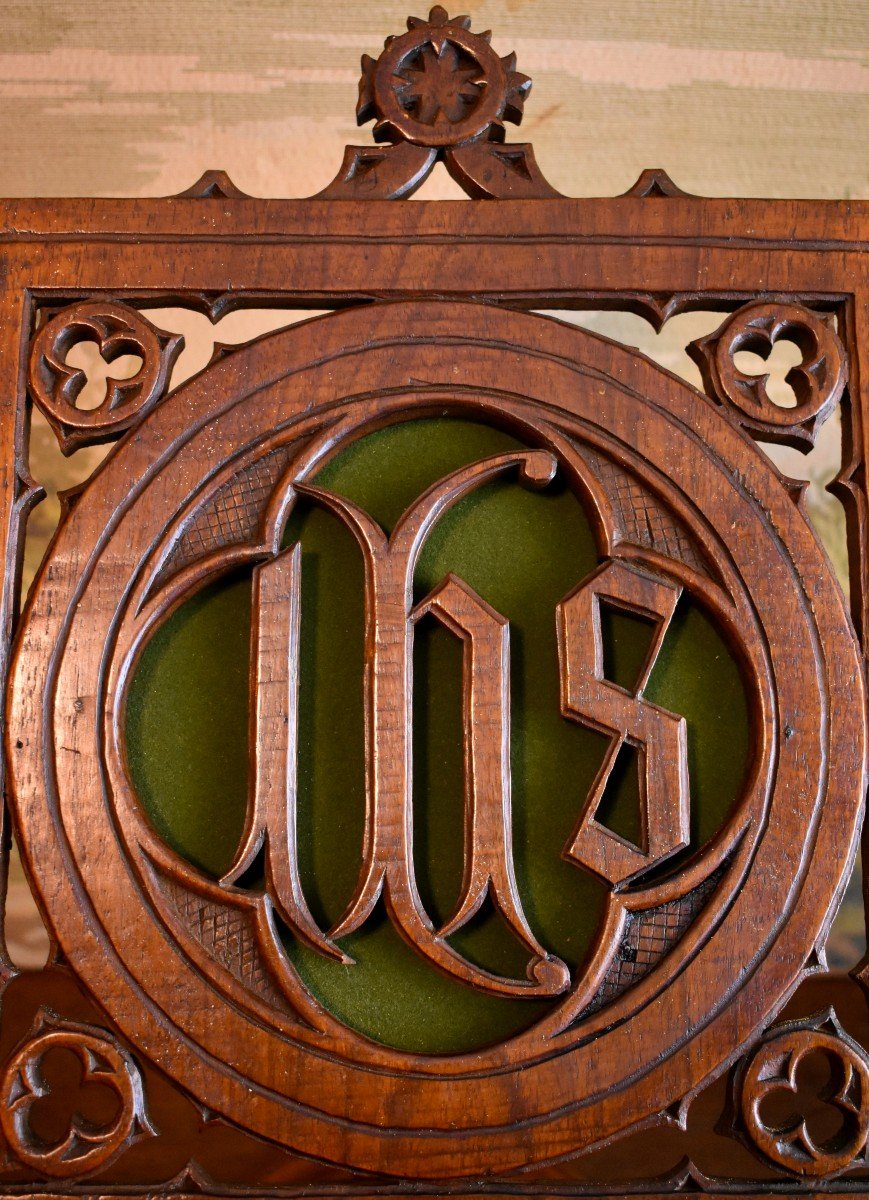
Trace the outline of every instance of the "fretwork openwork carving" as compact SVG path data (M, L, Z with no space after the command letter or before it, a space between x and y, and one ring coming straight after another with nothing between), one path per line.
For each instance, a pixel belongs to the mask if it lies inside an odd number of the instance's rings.
M29 1038L7 1064L0 1086L0 1127L17 1158L45 1175L60 1179L86 1176L106 1164L134 1140L153 1133L147 1117L141 1079L132 1055L104 1030L64 1022L47 1013L41 1014ZM60 1052L72 1056L78 1063L80 1074L78 1090L72 1094L73 1108L57 1138L53 1140L40 1133L37 1118L40 1105L50 1111L52 1105L63 1104L65 1098L53 1085L46 1066L51 1056ZM88 1091L109 1093L114 1103L107 1119L95 1120L92 1115L76 1110Z
M5 572L0 597L0 671L5 691L0 896L5 896L13 837L50 938L47 964L24 972L7 955L0 902L0 1194L292 1198L303 1195L754 1195L808 1186L865 1195L869 1119L865 961L847 978L827 971L824 941L855 864L866 789L867 330L869 211L861 202L735 201L692 197L654 168L614 200L567 200L544 180L529 144L506 142L505 122L519 123L532 85L507 50L438 5L363 61L357 119L374 122L372 145L347 147L336 179L316 198L256 201L214 169L180 195L153 201L0 201L0 508ZM843 447L834 482L847 527L848 599L810 518L814 492L770 462L769 441L808 453L824 421ZM19 585L28 515L50 484L29 459L30 423L62 453L114 442L88 480L62 494L59 523L26 596ZM657 329L690 310L715 312L687 351L701 371L695 388L633 349L572 324L578 309L639 313ZM287 325L240 346L217 345L208 366L179 386L181 338L160 326L179 305L217 321L237 308L287 309ZM69 351L86 340L109 362L132 353L142 365L91 409ZM740 350L766 355L783 338L800 349L787 408L766 376L740 370ZM472 199L464 203L403 204L440 162Z
M165 393L172 367L184 345L182 337L165 335L134 309L115 302L83 302L67 308L44 324L34 340L30 356L29 383L33 399L57 433L64 453L68 454L82 446L112 440L144 416ZM75 403L86 382L85 372L69 365L65 357L74 344L86 340L94 341L108 363L125 354L139 355L143 362L134 377L124 380L108 379L106 397L95 409L80 409Z

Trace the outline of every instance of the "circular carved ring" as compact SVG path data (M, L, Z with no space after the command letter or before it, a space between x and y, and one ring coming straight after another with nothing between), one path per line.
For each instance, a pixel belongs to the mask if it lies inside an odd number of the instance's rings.
M0 1126L8 1143L19 1160L46 1175L59 1178L77 1177L91 1172L107 1164L145 1122L143 1097L139 1073L130 1055L113 1039L97 1030L64 1025L47 1029L24 1044L9 1061L0 1082ZM44 1145L31 1127L31 1113L35 1105L53 1093L42 1074L42 1061L54 1050L65 1050L74 1055L81 1065L83 1084L97 1084L114 1092L117 1098L117 1114L106 1126L94 1127L83 1119L72 1117L68 1134L56 1144Z
M823 1177L843 1170L853 1161L869 1136L869 1064L857 1045L841 1031L827 1032L821 1029L791 1028L766 1039L750 1059L741 1077L740 1115L746 1131L753 1143L772 1161L781 1167L804 1176ZM830 1076L820 1096L824 1103L838 1110L844 1120L839 1133L823 1142L815 1139L800 1113L782 1125L774 1126L763 1118L762 1105L773 1093L784 1091L797 1095L797 1073L805 1060L818 1054L826 1056L831 1066Z
M700 367L708 390L726 404L733 406L741 422L758 436L802 446L812 444L815 431L831 413L841 398L847 379L846 357L841 342L827 319L799 305L775 302L759 301L740 308L711 335L692 344L689 351ZM746 374L735 365L734 355L741 351L756 352L764 358L779 339L793 340L802 353L802 362L787 373L786 381L794 389L796 407L784 407L771 400L766 387L768 376Z
M59 533L53 549L69 569L42 573L16 644L7 726L13 804L44 891L43 901L64 952L127 1035L204 1103L265 1138L361 1170L434 1178L506 1170L578 1151L651 1118L722 1069L789 992L825 925L855 845L863 797L864 707L859 655L839 590L821 549L772 467L714 405L640 356L558 322L474 304L405 302L351 310L281 332L238 351L185 385L177 405L161 405L141 424L136 440L120 444ZM725 629L747 674L755 729L755 763L730 823L690 870L716 862L727 869L716 895L686 935L649 977L598 1013L584 1014L581 979L539 1023L503 1043L464 1055L416 1055L389 1049L353 1033L321 1008L283 964L292 1012L269 1006L248 981L184 936L168 911L158 875L168 870L206 905L216 890L161 852L131 790L124 754L124 699L137 654L160 615L216 563L192 564L152 599L152 588L181 540L194 498L282 444L290 450L354 438L388 423L447 411L503 427L554 454L608 529L606 505L579 460L594 453L625 463L689 527L720 581L609 532L601 550L689 586ZM276 552L252 534L250 546L229 551L261 557ZM679 462L679 487L668 477Z
M65 455L84 445L99 443L117 437L149 411L164 393L174 363L183 346L183 337L163 333L132 307L111 301L84 301L64 309L40 328L33 341L30 355L28 381L32 399L55 430ZM122 355L131 354L141 357L142 365L133 377L123 380L109 379L104 400L95 409L79 409L75 403L87 381L86 372L67 364L66 358L72 346L83 341L94 341L105 361L110 363Z

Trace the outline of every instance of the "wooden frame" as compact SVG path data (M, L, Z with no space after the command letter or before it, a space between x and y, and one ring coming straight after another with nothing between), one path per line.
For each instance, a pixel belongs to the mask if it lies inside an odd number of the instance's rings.
M661 172L645 172L626 196L596 201L556 197L525 147L501 146L489 121L428 146L379 115L385 150L350 148L335 185L313 200L252 200L214 172L183 196L159 200L0 201L0 497L5 563L0 666L9 683L7 758L16 835L58 950L47 970L26 977L6 961L2 1017L4 1190L43 1193L51 1180L103 1194L203 1191L216 1194L553 1194L722 1192L865 1186L869 1099L865 1006L856 983L823 974L823 939L854 862L863 809L865 717L861 650L868 638L866 469L869 402L869 203L701 199L681 194ZM559 471L593 515L602 565L557 606L562 715L615 738L564 855L614 889L594 954L579 981L535 939L511 865L507 621L459 578L396 608L425 529L483 479L505 476L542 488ZM156 841L124 776L123 700L140 647L187 593L229 565L256 561L258 632L252 677L255 790L243 845L225 879L208 881ZM326 932L307 910L293 859L292 763L299 557L279 552L282 524L299 495L340 514L367 561L369 796L363 869L344 918ZM364 921L381 895L402 935L434 965L477 989L563 999L525 1034L471 1055L410 1056L352 1034L289 976L269 929L274 911L306 945L341 959L340 939ZM749 683L754 765L735 818L676 875L648 873L689 844L685 721L643 700L643 690L683 588L717 620ZM436 929L418 904L409 845L407 660L415 621L433 615L465 644L466 861L462 892L451 921ZM505 427L529 448L464 467L406 513L389 537L365 515L312 481L317 467L359 434L444 409ZM792 486L755 449L752 438L806 446L834 407L842 406L846 448L837 488L850 521L852 621ZM64 448L124 438L66 513L23 616L17 611L24 522L39 493L28 470L29 404L46 414ZM148 307L188 305L215 317L243 305L341 310L221 356L179 391L163 399L178 343L147 322ZM533 314L548 309L626 308L658 324L689 308L721 309L723 326L691 349L703 372L706 398L631 351ZM115 1095L115 1107L52 1145L30 1126L31 1107L52 1092L39 1065L54 1046ZM365 68L361 116L385 109L379 63L446 43L503 73L500 116L519 116L528 81L479 47L477 37L436 11ZM487 893L531 955L526 981L493 976L453 951L448 938L478 910ZM643 844L630 847L594 820L607 775L624 740L645 752ZM601 603L645 617L658 631L633 691L606 681L599 624ZM108 358L135 349L144 368L93 413L75 409L80 374L65 366L65 350L84 335ZM797 1091L796 1068L815 1054L832 1064L817 1103L840 1113L840 1127L818 1141L801 1120L774 1121L763 1106L771 1090ZM790 335L805 355L793 379L798 407L782 411L732 363L736 349L768 345ZM221 525L205 553L188 553L190 536L259 471L269 474L261 507L240 538ZM414 204L362 195L407 195L440 155L472 194L506 198ZM267 845L267 899L242 896L238 884ZM221 1143L237 1164L215 1179ZM232 924L234 943L213 934L217 922Z

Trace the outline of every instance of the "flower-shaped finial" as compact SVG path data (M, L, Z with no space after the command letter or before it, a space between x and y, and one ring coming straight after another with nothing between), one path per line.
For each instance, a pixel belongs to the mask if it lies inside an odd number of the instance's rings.
M374 146L348 146L336 179L318 195L325 199L379 199L407 197L417 191L439 160L467 194L476 198L536 199L558 197L537 166L530 143L505 143L505 120L520 124L532 79L516 70L516 54L500 56L491 48L491 32L474 33L468 15L450 17L445 8L436 4L426 18L409 16L407 33L387 38L379 58L364 54L356 115L359 125L374 120Z
M471 33L469 16L450 17L442 6L433 7L428 18L408 17L408 34L386 38L384 50L377 59L363 54L357 118L359 124L375 119L374 139L383 142L407 141L421 146L445 148L482 140L504 141L504 120L520 123L531 80L517 71L515 53L501 58L490 48L491 32Z

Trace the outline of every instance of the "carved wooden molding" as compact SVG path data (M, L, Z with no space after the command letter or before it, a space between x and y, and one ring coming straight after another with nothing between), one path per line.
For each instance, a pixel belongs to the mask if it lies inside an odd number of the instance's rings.
M530 147L504 142L504 121L519 121L531 82L464 19L436 8L364 63L358 117L374 121L375 146L349 148L337 180L313 200L257 202L212 170L181 197L150 201L5 201L0 204L0 367L8 386L0 442L6 580L2 600L8 814L58 953L44 972L22 973L4 961L0 1038L4 1195L43 1192L61 1177L102 1195L678 1194L784 1193L802 1178L865 1190L867 1020L859 985L823 972L823 941L854 864L865 795L866 452L869 207L856 203L706 200L686 195L656 170L615 200L560 199L539 175ZM243 827L220 870L198 861L153 818L133 770L128 714L142 661L215 584L233 579L244 592L250 631L242 651L248 756ZM334 913L312 886L306 801L312 629L329 602L351 607L360 620L358 690L341 711L359 713L361 802L333 864L354 876ZM334 999L366 988L366 935L386 930L413 973L511 1018L514 1028L454 1050L408 1050L399 1036L373 1036ZM427 891L419 848L419 730L432 715L414 682L431 631L458 650L455 738L461 764L455 892L442 912ZM656 689L689 612L733 671L746 714L744 777L713 821L705 817L694 711ZM487 584L440 550L497 497L543 514L570 563L544 614L547 679L530 698L523 618L496 585L522 570L520 524L509 526ZM117 443L64 513L24 607L16 589L26 515L40 495L27 461L30 406L46 416L65 454L104 440ZM804 450L835 411L843 424L843 462L835 487L847 510L852 581L849 607L796 488L756 444L779 440ZM440 423L484 430L499 446L458 456L404 494L411 461L397 462L393 516L340 483L340 466L378 441ZM658 327L690 307L721 311L720 328L692 344L703 392L629 348L528 310L638 310ZM204 370L174 390L169 381L183 344L146 315L172 303L218 318L238 306L326 308L326 315L217 352ZM35 1108L51 1092L39 1063L53 1047L119 1098L95 1120L68 1103L67 1125ZM520 766L536 733L528 704L562 735L597 747L594 770L566 769L542 791L530 793ZM834 1130L769 1114L768 1096L798 1090L800 1063L820 1049L832 1066L815 1099L842 1119ZM67 359L77 341L142 358L137 375L109 383L99 408L77 406L85 375ZM789 377L797 405L785 410L733 358L744 349L766 352L783 337L803 353ZM553 935L543 900L580 882L601 904L587 947ZM360 579L318 594L308 521L321 521L344 536ZM368 204L411 194L440 158L473 198L522 199L522 204ZM635 828L619 827L608 807L630 756L636 767ZM610 642L619 620L646 630L645 652L621 673ZM472 932L485 919L498 923L514 954L505 966L476 953ZM542 570L525 570L525 593L540 599ZM570 513L589 527L580 547Z

